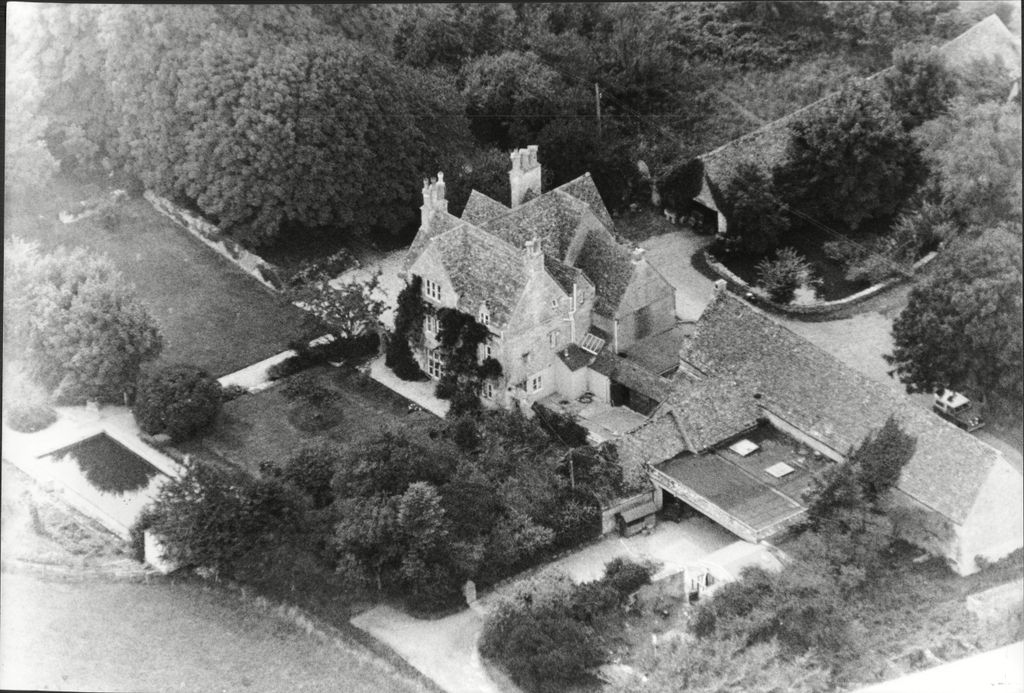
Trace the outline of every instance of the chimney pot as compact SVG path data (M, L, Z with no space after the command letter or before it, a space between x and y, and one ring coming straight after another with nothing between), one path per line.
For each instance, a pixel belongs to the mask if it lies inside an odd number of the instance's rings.
M725 291L727 284L726 280L721 279L714 281L714 290L716 294Z

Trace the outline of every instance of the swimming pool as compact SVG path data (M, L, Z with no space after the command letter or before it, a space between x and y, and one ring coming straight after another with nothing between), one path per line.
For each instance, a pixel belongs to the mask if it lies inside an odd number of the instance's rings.
M169 477L141 456L103 432L38 457L45 464L37 470L52 482L72 493L66 495L83 511L95 517L115 533L125 535L141 511L155 496L160 487Z

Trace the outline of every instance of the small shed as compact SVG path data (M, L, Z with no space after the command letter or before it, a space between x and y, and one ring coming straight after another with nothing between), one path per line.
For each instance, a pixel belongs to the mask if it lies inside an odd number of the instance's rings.
M621 536L625 537L632 536L648 529L652 529L656 523L655 515L658 509L656 503L652 500L615 514L616 525Z

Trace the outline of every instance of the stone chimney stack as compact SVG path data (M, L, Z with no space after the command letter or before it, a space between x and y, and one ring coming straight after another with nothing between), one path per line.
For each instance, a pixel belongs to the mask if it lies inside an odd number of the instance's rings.
M536 235L533 239L525 242L525 263L531 275L542 272L544 267L544 257L541 242Z
M526 148L513 151L510 156L512 165L509 175L511 191L511 206L514 208L522 204L526 201L541 194L541 168L538 158L538 145L531 145Z
M421 223L420 230L422 231L429 228L430 222L435 212L440 211L447 211L448 207L448 203L445 196L445 184L442 172L439 172L436 178L424 179L422 192L423 196L423 204L421 207Z

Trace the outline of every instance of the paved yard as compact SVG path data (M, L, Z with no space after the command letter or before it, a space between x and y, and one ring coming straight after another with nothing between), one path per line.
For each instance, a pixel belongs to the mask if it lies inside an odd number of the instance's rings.
M162 361L183 361L203 366L219 377L281 352L290 340L298 337L306 313L272 293L163 216L142 199L129 200L122 206L123 222L115 231L102 228L95 217L64 225L57 218L58 212L97 191L86 187L56 183L50 196L38 201L5 208L5 237L16 235L38 242L45 247L60 245L80 247L106 254L135 287L139 296L158 323L165 340Z
M642 242L641 246L647 249L646 257L651 265L665 276L676 290L676 311L679 318L685 321L695 321L713 296L713 282L695 269L691 263L692 256L711 242L712 237L698 235L686 228L680 230L653 237Z
M456 614L437 620L417 619L391 607L378 606L352 619L352 623L388 645L414 666L450 693L492 693L515 690L508 681L492 679L481 662L477 647L484 620L482 613L494 599L515 585L513 581L482 597L477 608L463 610ZM678 524L671 522L659 523L651 534L624 538L609 536L550 564L543 569L560 569L579 582L600 578L607 562L620 556L638 560L652 559L664 564L656 577L673 573L724 547L734 544L738 538L705 518L695 517Z

